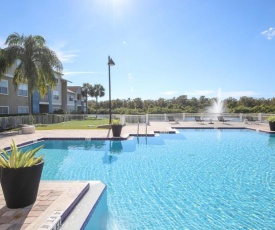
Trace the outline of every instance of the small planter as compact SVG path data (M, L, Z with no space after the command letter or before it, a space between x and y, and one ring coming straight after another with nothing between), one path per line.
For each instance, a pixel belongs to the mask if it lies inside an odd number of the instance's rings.
M32 125L28 126L23 126L22 129L22 134L30 134L35 133L35 126L30 126Z
M275 131L275 122L269 122L270 129L271 131Z
M44 162L43 161L33 166L22 168L1 168L1 184L6 203L7 207L13 209L18 208L22 208L33 204L36 200L37 195L41 176L43 168Z
M113 137L120 137L122 129L122 125L111 125L113 134Z

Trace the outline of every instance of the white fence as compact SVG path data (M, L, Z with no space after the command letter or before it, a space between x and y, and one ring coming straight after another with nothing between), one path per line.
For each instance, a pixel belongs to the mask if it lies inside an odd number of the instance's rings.
M198 116L205 120L209 120L216 121L218 116L223 116L224 118L233 122L242 122L248 116L254 117L252 118L261 122L267 122L268 117L275 114L254 113L246 114L224 113L220 114L208 113L176 113L174 114L156 114L134 115L122 115L112 114L112 119L120 119L123 124L128 123L140 123L159 122L163 122L168 121L168 116L173 118L177 121L185 121L186 122L195 121L195 116ZM17 127L22 124L32 124L36 125L51 124L65 122L73 120L85 120L94 118L97 116L98 119L108 119L110 114L97 114L99 115L91 114L46 114L44 115L22 116L0 117L0 127L5 127L8 125L11 127Z
M275 114L271 114L253 113L247 114L225 113L220 114L210 113L177 113L175 114L157 114L135 115L117 115L125 118L121 119L121 120L125 120L126 123L139 123L160 122L166 122L168 121L168 117L173 117L175 121L184 122L186 122L195 121L195 117L198 116L203 120L207 120L218 121L218 116L223 116L225 120L229 120L232 122L243 122L246 117L249 116L253 118L254 120L258 120L261 122L267 122L267 118Z

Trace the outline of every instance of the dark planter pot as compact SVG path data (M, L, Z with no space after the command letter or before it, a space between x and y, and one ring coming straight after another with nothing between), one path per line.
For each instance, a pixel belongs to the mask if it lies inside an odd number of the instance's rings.
M270 129L271 131L275 131L275 122L269 122Z
M44 162L44 161L34 166L23 168L16 168L18 169L10 168L1 168L1 184L6 203L7 207L12 209L13 208L22 208L32 204L36 201L40 180L43 168Z
M122 129L122 125L112 125L111 128L112 126L113 137L120 137Z

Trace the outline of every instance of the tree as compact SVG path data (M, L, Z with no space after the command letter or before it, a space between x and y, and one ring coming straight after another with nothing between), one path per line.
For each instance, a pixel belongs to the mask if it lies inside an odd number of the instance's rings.
M53 88L56 84L56 79L54 75L55 71L61 72L63 68L61 62L58 58L54 51L50 50L46 45L46 40L42 36L38 35L33 36L31 35L28 36L20 35L18 33L14 33L9 35L5 43L7 46L4 50L4 54L7 64L14 63L19 60L17 67L16 66L13 79L13 83L16 89L18 88L19 84L23 83L28 84L29 114L32 114L32 100L31 96L35 89L37 89L40 95L44 95L48 92L49 88Z
M98 101L98 97L103 97L105 94L105 89L102 85L98 84L95 84L91 89L90 95L92 96L90 97L95 97L96 99L96 117L97 117Z
M0 48L0 81L4 73L6 73L8 70L14 63L12 62L9 63L6 57L5 56L5 50Z
M91 96L90 91L91 93L92 87L93 86L88 83L83 83L83 85L81 89L82 93L83 96L86 97L86 115L88 112L88 95Z

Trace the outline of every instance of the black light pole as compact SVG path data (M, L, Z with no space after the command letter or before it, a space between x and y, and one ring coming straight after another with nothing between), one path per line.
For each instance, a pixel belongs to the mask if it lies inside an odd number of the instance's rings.
M111 57L109 55L108 58L108 62L109 78L109 124L111 124L111 119L112 121L111 114L111 85L110 70L110 66L114 66L115 64Z

